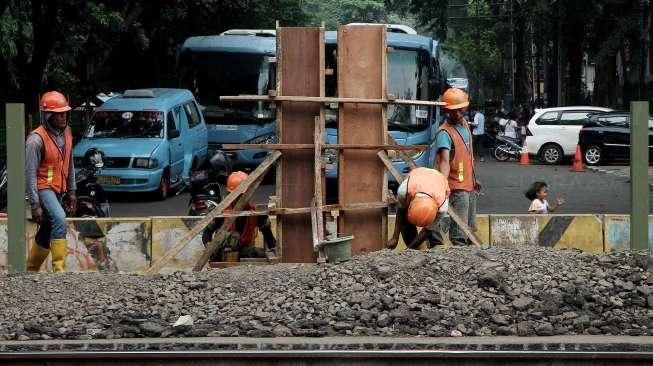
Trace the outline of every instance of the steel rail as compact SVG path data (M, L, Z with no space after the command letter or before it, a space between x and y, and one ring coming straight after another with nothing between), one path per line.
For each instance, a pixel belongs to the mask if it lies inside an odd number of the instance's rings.
M266 351L254 350L232 351L194 351L61 351L39 352L8 352L0 353L0 362L9 360L13 361L46 360L79 360L102 359L126 360L179 359L258 359L276 360L309 359L402 359L406 361L412 359L467 359L471 360L484 359L508 359L567 360L653 360L653 352L597 352L575 351L485 351L425 350L378 350L370 351L360 350L296 351Z

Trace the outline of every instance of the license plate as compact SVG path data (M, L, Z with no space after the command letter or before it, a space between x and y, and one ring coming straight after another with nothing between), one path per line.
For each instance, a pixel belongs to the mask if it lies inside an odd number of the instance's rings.
M119 176L98 176L97 179L97 183L103 185L120 185L121 180Z

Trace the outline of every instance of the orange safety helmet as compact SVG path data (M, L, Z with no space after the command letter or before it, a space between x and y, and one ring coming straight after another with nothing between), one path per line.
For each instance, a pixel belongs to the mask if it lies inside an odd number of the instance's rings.
M421 194L418 194L411 202L409 205L407 215L407 220L412 224L419 227L427 227L433 223L437 217L438 209L437 205L434 199L429 196Z
M227 191L229 192L233 192L240 184L242 182L248 178L248 174L244 172L240 171L237 171L230 174L227 180Z
M62 93L55 91L45 92L41 97L39 105L41 112L51 112L58 113L70 111L71 109L66 98Z
M456 88L448 88L444 93L442 97L442 101L446 103L445 109L453 110L465 108L469 105L469 100L467 94L463 90Z

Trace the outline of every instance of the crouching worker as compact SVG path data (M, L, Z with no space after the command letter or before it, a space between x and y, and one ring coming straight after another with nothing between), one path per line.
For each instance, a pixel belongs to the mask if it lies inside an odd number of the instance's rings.
M394 232L387 245L388 249L393 249L397 246L400 232L402 234L404 241L409 249L417 249L423 242L431 237L431 233L439 231L440 223L443 218L447 216L448 206L449 186L446 178L436 170L427 168L418 168L411 171L398 188L397 196L397 212ZM417 227L423 228L418 235Z
M238 217L230 228L227 234L209 259L214 262L222 261L223 253L229 251L237 251L240 258L275 258L275 254L276 240L272 232L270 221L267 215L257 216ZM204 231L202 237L203 244L206 246L211 242L216 231L221 227L224 222L224 218L216 218ZM229 175L227 182L227 191L231 193L249 176L240 170ZM255 242L259 229L263 235L265 248L259 248L255 246ZM256 207L248 203L245 209L254 211ZM232 211L229 207L225 212Z
M67 232L66 215L62 202L62 196L68 192L72 212L76 206L75 183L75 176L72 155L72 135L68 123L68 113L71 109L64 95L55 91L44 93L40 101L40 108L42 119L42 125L34 130L28 137L26 143L26 188L31 208L32 220L38 224L38 230L28 256L27 271L38 271L48 255L52 254L52 268L54 272L63 272L65 268L65 258L67 254L67 245L66 236Z

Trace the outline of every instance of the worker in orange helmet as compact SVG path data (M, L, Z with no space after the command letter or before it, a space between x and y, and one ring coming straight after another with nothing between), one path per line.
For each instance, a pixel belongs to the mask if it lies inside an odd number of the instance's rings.
M447 179L435 169L421 168L412 169L397 191L397 218L393 234L387 244L388 249L393 249L397 246L400 232L402 234L404 241L409 249L416 249L435 232L439 231L442 219L447 216L449 189ZM423 228L417 235L417 227Z
M447 178L451 192L450 203L453 210L472 230L476 230L476 199L482 188L475 175L473 145L472 136L468 122L464 119L464 114L470 103L467 94L459 88L448 88L442 96L442 101L447 104L444 106L447 116L447 121L441 125L436 136L436 145L437 151L436 168ZM455 246L463 246L470 245L469 239L465 233L453 220L449 220L448 229L451 243ZM431 241L439 244L443 244L443 238L440 232L434 232Z
M31 208L32 220L39 225L35 238L29 252L27 266L28 271L37 271L50 253L52 257L52 268L54 272L63 272L65 268L65 258L67 254L67 235L66 215L62 201L63 195L67 192L69 196L70 212L74 212L76 205L76 194L75 172L72 156L72 135L68 123L68 113L71 109L64 95L56 91L51 91L43 94L40 100L40 106L42 124L29 134L26 143L26 189Z
M270 221L267 215L255 216L239 217L232 226L229 234L220 244L211 257L211 261L220 261L222 254L226 249L239 252L239 257L244 258L272 258L276 257L275 249L276 247L276 240L272 232ZM242 182L248 178L248 174L241 171L237 171L230 174L227 180L226 188L229 193L233 192ZM204 230L202 238L204 245L207 245L213 238L215 232L221 227L224 222L223 218L217 218ZM265 249L255 247L255 241L259 230L263 235ZM254 211L255 207L251 204L247 203L246 210Z

